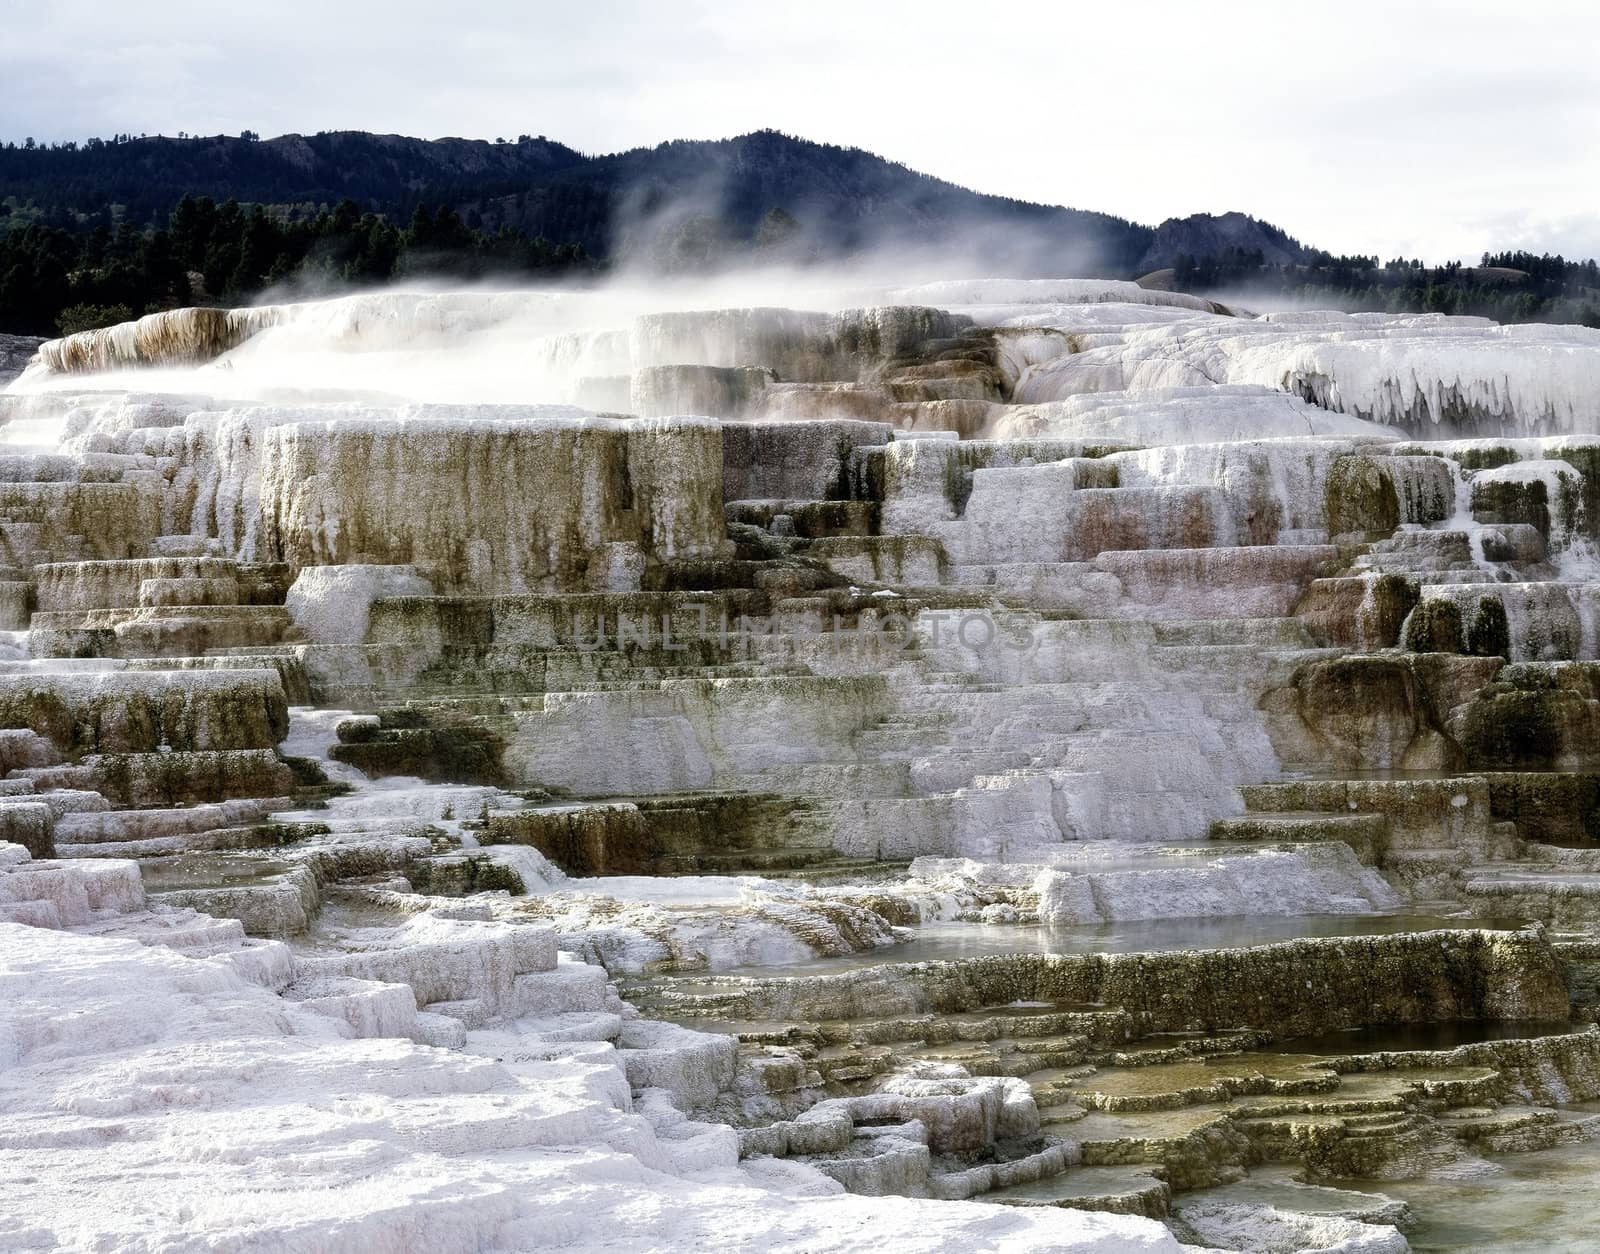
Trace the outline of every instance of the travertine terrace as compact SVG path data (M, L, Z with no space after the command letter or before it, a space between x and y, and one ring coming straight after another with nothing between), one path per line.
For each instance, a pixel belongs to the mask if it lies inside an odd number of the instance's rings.
M789 308L633 302L609 292L391 293L240 311L184 310L40 345L0 403L0 1142L13 1215L0 1249L721 1249L1389 1251L1453 1248L1439 1226L1470 1189L1503 1177L1511 1207L1527 1156L1600 1153L1600 404L1600 332L1430 316L1252 313L1120 282L992 280L853 293Z

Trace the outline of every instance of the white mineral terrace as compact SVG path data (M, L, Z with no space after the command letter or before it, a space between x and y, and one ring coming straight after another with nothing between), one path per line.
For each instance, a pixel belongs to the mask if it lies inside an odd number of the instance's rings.
M982 280L899 287L379 293L317 304L174 312L45 344L0 403L0 1250L668 1250L1392 1252L1592 1248L1600 1102L1600 332L1433 316L1251 313L1109 280Z

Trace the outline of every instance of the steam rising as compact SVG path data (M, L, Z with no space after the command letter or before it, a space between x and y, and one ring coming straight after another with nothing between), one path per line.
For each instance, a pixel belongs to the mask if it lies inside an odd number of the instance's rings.
M1147 292L1131 283L1111 280L983 280L906 285L906 270L886 259L868 267L767 267L706 277L624 275L603 283L512 288L411 285L318 301L263 305L243 310L184 309L48 343L12 391L82 390L91 376L95 388L184 393L278 403L321 399L383 402L586 403L596 398L585 382L629 375L636 369L690 360L651 344L652 320L668 314L750 309L812 311L820 318L845 310L897 306L970 307L976 315L1015 314L1020 304L1046 318L1058 305L1128 301L1192 311L1216 309L1209 301L1174 293ZM723 361L712 365L766 364Z

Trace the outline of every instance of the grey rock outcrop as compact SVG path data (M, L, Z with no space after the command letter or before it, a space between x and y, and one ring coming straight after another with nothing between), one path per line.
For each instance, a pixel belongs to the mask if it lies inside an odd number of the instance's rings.
M0 388L4 386L20 375L44 340L36 337L20 336L0 333Z

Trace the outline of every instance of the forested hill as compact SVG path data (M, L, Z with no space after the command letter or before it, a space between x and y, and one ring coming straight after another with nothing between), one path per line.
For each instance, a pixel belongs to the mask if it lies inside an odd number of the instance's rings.
M448 205L473 229L493 234L507 228L560 245L575 243L596 260L627 253L662 266L698 266L741 250L782 248L804 256L847 256L865 248L954 248L1039 274L1132 274L1172 262L1179 250L1207 256L1195 238L1279 253L1299 250L1287 236L1239 214L1228 214L1226 235L1209 229L1175 235L1104 214L982 195L864 152L765 131L718 141L680 141L593 158L538 135L505 139L417 139L358 131L328 131L312 136L126 136L50 146L11 143L0 148L0 199L14 228L33 221L66 230L97 226L159 227L184 195L265 206L275 216L311 216L344 200L404 227L417 205Z
M1329 256L1244 213L1198 214L1150 227L1100 213L983 195L868 153L764 131L722 141L675 141L612 155L590 156L539 135L476 141L330 131L310 136L116 137L42 146L30 140L0 144L0 332L51 335L196 302L247 302L267 290L310 294L413 277L535 278L594 274L623 264L656 271L701 272L753 262L807 263L883 255L906 263L904 271L1138 278L1204 293L1359 308L1422 309L1521 320L1597 320L1594 266L1523 254L1478 266L1426 270L1415 262Z
M262 141L247 132L244 136L127 137L43 146L9 143L0 148L0 190L9 203L41 209L50 225L67 226L73 217L96 217L108 209L136 225L164 225L168 214L184 195L295 209L331 207L348 197L364 209L390 213L412 207L425 192L434 200L454 189L473 189L501 182L527 182L585 161L581 154L558 143L525 135L513 144L443 138L431 141L359 132L332 132L309 136L289 135Z
M331 132L308 136L116 137L44 146L29 141L0 145L0 330L44 335L194 301L247 301L271 286L310 292L426 275L468 278L589 274L624 264L653 271L699 272L752 262L810 263L886 255L915 268L1040 276L1135 276L1187 252L1208 258L1213 248L1265 249L1277 260L1294 260L1302 250L1283 233L1242 215L1186 219L1153 228L1104 214L983 195L868 153L765 131L721 141L676 141L611 155L589 156L543 137L426 140L361 132Z
M586 156L544 137L520 136L513 140L416 139L354 131L275 137L126 137L44 147L12 144L0 149L0 194L14 221L36 221L63 229L97 224L160 227L183 195L264 205L275 216L307 216L346 200L403 227L419 204L449 206L469 227L493 235L506 228L559 245L576 244L596 260L631 252L660 265L700 265L747 248L783 248L806 256L836 256L876 245L917 247L956 242L994 252L1042 273L1065 273L1076 265L1123 273L1137 269L1155 235L1152 229L1111 216L981 195L864 152L763 132L715 142L678 141L606 156Z

